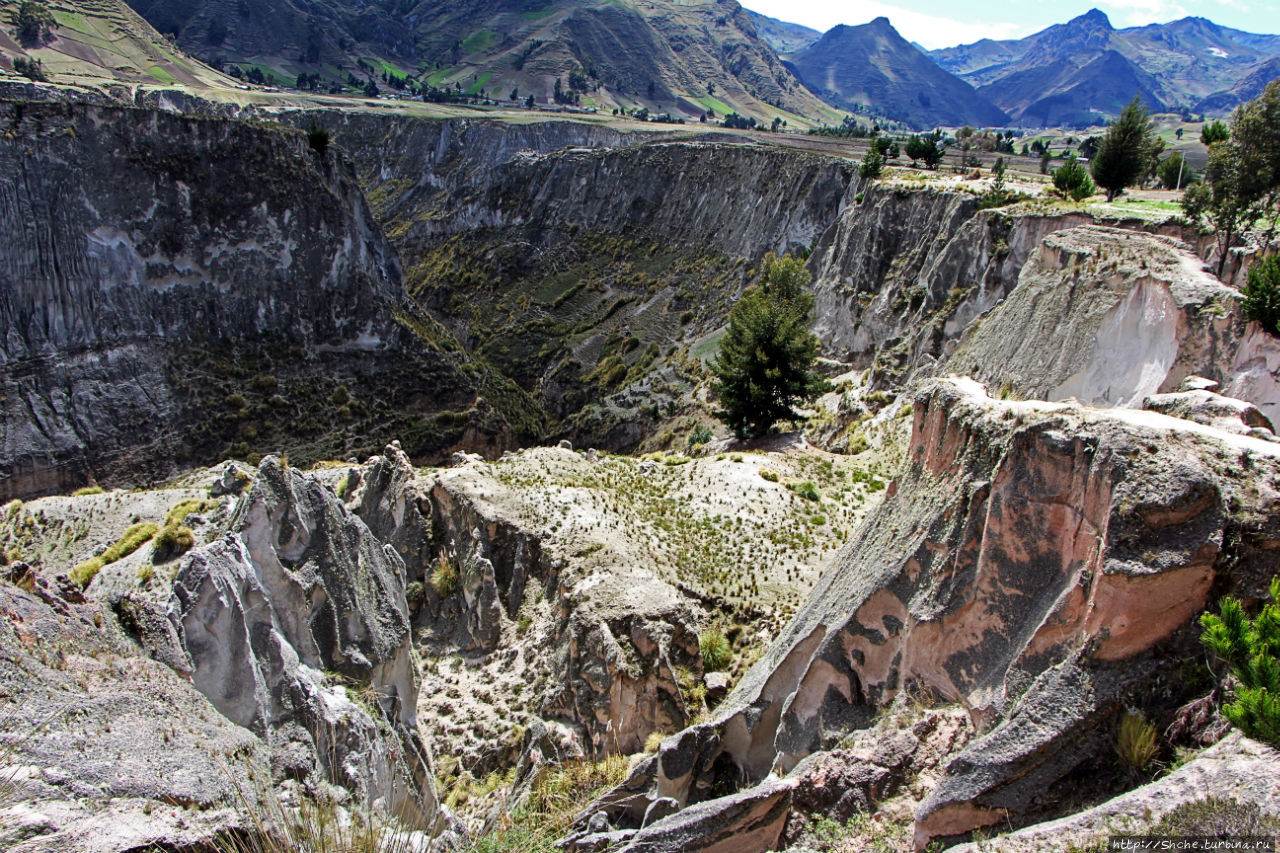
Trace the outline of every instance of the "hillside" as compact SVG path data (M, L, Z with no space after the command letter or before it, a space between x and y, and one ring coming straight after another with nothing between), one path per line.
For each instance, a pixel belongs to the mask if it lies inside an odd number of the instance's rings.
M607 1L553 0L539 5L519 0L360 4L326 0L305 5L294 0L269 0L255 5L227 0L136 0L138 10L163 32L173 32L182 47L215 64L230 63L292 82L299 74L316 75L319 88L365 85L432 88L440 92L475 94L507 102L532 95L538 103L601 109L641 109L696 118L708 111L721 116L733 111L763 119L786 114L819 118L825 107L799 84L757 32L746 12L735 2Z
M1097 121L1099 114L1113 114L1138 92L1152 109L1176 110L1205 109L1222 114L1250 96L1248 88L1235 89L1239 81L1270 73L1268 61L1280 52L1280 36L1254 34L1219 26L1204 18L1186 18L1164 24L1115 30L1105 13L1094 9L1064 24L1057 24L1021 40L986 41L933 51L929 54L941 67L965 79L1022 125L1033 126L1043 123L1086 124Z
M809 47L822 36L821 32L802 25L778 20L748 9L746 13L755 26L758 34L774 51L783 56Z
M179 85L196 91L231 86L234 82L184 53L121 0L51 0L47 3L56 23L46 37L31 44L21 44L9 22L20 5L19 0L0 0L0 20L6 23L0 30L0 76L14 74L14 60L38 61L45 76L63 83L93 86L121 84L161 86Z
M900 121L916 129L970 124L980 126L1002 125L1006 120L1005 114L964 81L940 68L923 53L901 37L886 18L880 17L865 25L833 27L814 44L790 58L792 66L806 86L840 109L863 111Z

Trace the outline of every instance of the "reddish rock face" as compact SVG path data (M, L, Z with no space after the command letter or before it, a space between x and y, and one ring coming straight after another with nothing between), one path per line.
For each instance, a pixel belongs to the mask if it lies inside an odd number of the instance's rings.
M1110 750L1111 716L1123 705L1185 700L1174 672L1185 657L1197 657L1195 617L1224 590L1256 598L1274 567L1266 554L1280 539L1275 485L1280 478L1280 444L1146 411L1090 409L1070 404L995 401L971 379L935 381L917 396L908 460L890 495L841 553L794 621L697 736L670 739L648 771L656 791L686 803L705 798L706 783L731 761L747 779L793 769L801 760L861 728L900 692L924 690L966 709L979 734L945 764L937 785L916 811L917 842L1046 812L1043 793L1084 761ZM644 778L632 778L627 791L643 790Z

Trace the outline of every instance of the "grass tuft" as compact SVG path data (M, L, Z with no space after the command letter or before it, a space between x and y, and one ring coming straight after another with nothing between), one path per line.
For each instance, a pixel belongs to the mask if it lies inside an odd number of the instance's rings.
M147 522L132 525L119 540L106 549L102 554L80 563L71 570L70 576L73 581L83 588L89 585L102 568L132 553L155 536L159 529L158 525Z

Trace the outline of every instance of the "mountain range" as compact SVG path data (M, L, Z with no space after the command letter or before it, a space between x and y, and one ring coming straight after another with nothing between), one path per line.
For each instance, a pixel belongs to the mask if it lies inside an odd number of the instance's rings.
M762 119L802 115L815 119L832 112L797 80L760 36L748 13L733 0L427 0L379 0L360 4L336 0L134 0L135 7L161 32L172 34L183 49L213 64L235 63L291 80L299 74L318 75L325 85L413 77L436 89L512 100L532 95L537 102L605 109L644 109L692 118L736 112Z
M722 119L734 112L762 123L837 124L848 112L914 129L962 125L1039 127L1096 125L1117 113L1136 93L1151 110L1225 115L1280 75L1280 35L1252 34L1193 17L1157 25L1118 29L1098 9L1021 39L982 41L929 52L902 38L886 18L821 32L754 13L733 0L314 0L134 0L130 8L118 1L45 0L58 23L46 44L24 47L0 32L0 72L15 58L41 59L45 72L66 83L129 82L225 87L232 82L191 57L250 80L340 91L393 87L451 98L470 97L512 104L531 98L538 105L669 116L687 121ZM0 0L11 13L18 0Z
M975 86L980 94L1008 113L1015 123L1028 126L1087 125L1113 114L1137 93L1151 110L1225 113L1253 95L1275 76L1280 35L1253 34L1220 26L1204 18L1190 17L1162 24L1116 30L1103 12L1094 9L1064 24L1055 25L1021 40L985 41L930 52L935 63Z

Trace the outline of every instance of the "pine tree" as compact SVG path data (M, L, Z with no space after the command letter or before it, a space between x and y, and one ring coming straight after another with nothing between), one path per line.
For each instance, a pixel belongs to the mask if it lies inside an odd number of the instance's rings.
M1228 665L1238 682L1232 701L1223 706L1223 711L1228 720L1245 734L1280 748L1280 577L1275 577L1270 584L1270 601L1264 605L1255 620L1248 620L1239 600L1227 597L1220 602L1219 614L1205 613L1199 618L1203 628L1202 643L1216 656Z
M804 290L810 278L802 260L791 257L776 258L771 254L764 259L761 284L748 288L732 309L727 330L711 368L716 378L713 388L724 408L715 414L741 437L766 435L777 421L802 419L792 406L810 401L829 387L812 369L819 351L819 340L807 329L814 298Z
M1149 172L1156 149L1156 139L1153 120L1137 95L1125 108L1118 118L1109 125L1091 165L1094 181L1106 191L1107 200L1111 201L1127 187L1133 185Z

